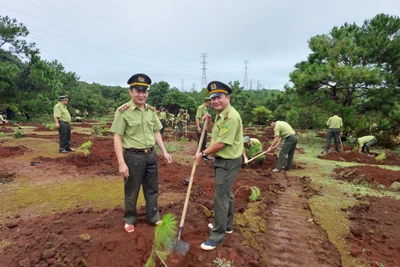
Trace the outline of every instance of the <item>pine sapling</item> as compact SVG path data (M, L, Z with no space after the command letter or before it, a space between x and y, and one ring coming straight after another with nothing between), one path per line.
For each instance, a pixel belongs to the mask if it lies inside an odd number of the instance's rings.
M166 213L162 218L162 222L156 226L155 231L154 243L153 244L152 251L144 267L154 267L156 263L156 257L160 260L164 266L167 266L165 262L168 255L172 252L171 248L174 242L177 229L177 222L175 216L171 213Z
M249 200L253 202L258 200L259 196L260 198L261 193L260 189L256 186L252 186L244 185L245 186L240 186L234 193L235 196L236 194L240 189L245 188L249 188L251 191L249 198Z
M90 147L92 146L92 142L90 140L86 142L81 145L76 151L76 153L80 153L80 152L84 154L85 156L89 154L90 154Z

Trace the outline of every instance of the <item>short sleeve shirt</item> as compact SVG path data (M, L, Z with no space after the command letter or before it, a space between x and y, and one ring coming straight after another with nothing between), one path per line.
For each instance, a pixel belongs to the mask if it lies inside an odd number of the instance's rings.
M114 120L112 125L110 131L122 136L122 146L125 148L145 149L154 146L156 142L154 134L162 129L162 125L155 111L149 109L148 105L146 104L143 112L135 106L132 100L131 101L121 106L115 113ZM126 105L130 105L127 109L123 109Z
M291 135L296 133L295 132L291 126L287 123L283 121L276 121L276 123L274 129L274 136L278 136L284 139L285 139Z
M62 104L61 101L54 106L54 117L60 118L59 119L59 121L67 122L71 122L71 117L66 105Z
M357 139L359 146L361 146L361 147L365 145L365 144L369 142L375 138L375 136L371 135L367 136L365 136Z
M178 113L176 118L177 120L177 122L182 122L180 121L184 120L184 113L180 114L182 113Z
M229 104L225 109L216 116L215 122L213 125L211 137L211 144L217 141L225 144L226 146L221 150L213 155L219 157L226 159L235 159L241 157L243 150L243 130L242 121L239 113Z
M199 118L200 124L204 124L204 120L202 119L204 115L208 113L208 108L204 105L206 104L204 104L200 105L197 109L196 114L196 116L194 117Z
M250 146L248 147L244 146L244 149L250 150L251 149L256 152L258 152L262 150L262 145L260 141L256 138L250 138Z
M340 116L335 115L331 117L330 117L327 122L327 126L331 129L331 128L335 128L340 129L343 125L342 118L338 117Z

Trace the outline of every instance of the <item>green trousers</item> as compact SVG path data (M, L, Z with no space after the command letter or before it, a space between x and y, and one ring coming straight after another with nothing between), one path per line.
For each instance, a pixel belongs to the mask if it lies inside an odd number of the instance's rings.
M215 219L213 227L210 234L210 239L218 243L222 242L225 236L226 229L233 229L234 209L234 205L233 186L242 163L242 157L235 159L228 159L216 158L213 165L214 169L215 179L214 202L214 215Z
M206 149L207 137L207 131L206 129L203 141L201 148L201 152L202 151ZM200 134L197 132L197 128L196 130L197 138L197 147L200 140L202 129L203 131L204 124L200 124L201 131Z
M68 150L70 149L71 131L70 124L65 122L60 121L59 124L60 125L59 130L59 149L60 151L64 150Z
M286 170L290 170L291 168L296 146L298 141L298 137L297 136L293 134L288 137L284 140L284 143L281 150L279 154L278 161L276 169L281 170L282 170L283 165L286 157L287 155L287 159Z
M338 128L330 128L327 135L327 142L326 146L325 151L329 151L331 143L332 138L334 139L335 149L337 151L339 151L339 147L340 129Z
M134 224L137 220L137 216L138 216L136 208L137 200L141 186L142 184L146 207L146 219L149 224L156 223L160 218L158 207L158 161L155 149L151 149L153 150L148 154L133 152L125 150L124 154L124 158L129 170L129 174L128 178L124 179L124 198L125 206L124 219L127 224Z

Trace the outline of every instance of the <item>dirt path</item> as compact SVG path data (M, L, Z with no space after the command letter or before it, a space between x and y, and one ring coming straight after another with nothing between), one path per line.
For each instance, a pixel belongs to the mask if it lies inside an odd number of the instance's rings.
M314 223L312 214L308 206L306 197L308 189L304 183L304 179L297 177L281 173L280 183L288 187L279 198L277 205L272 210L272 216L269 217L268 222L269 226L266 235L269 236L270 241L267 247L267 253L269 261L269 266L291 267L300 266L341 266L341 262L339 253L332 243L330 243L324 230Z

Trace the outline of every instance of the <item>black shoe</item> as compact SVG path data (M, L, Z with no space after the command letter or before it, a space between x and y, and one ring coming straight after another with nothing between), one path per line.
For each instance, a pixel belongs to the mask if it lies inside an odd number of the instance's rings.
M61 153L68 153L68 151L64 149L59 151Z
M72 148L68 148L64 150L66 150L66 151L70 152L74 152L76 150Z

